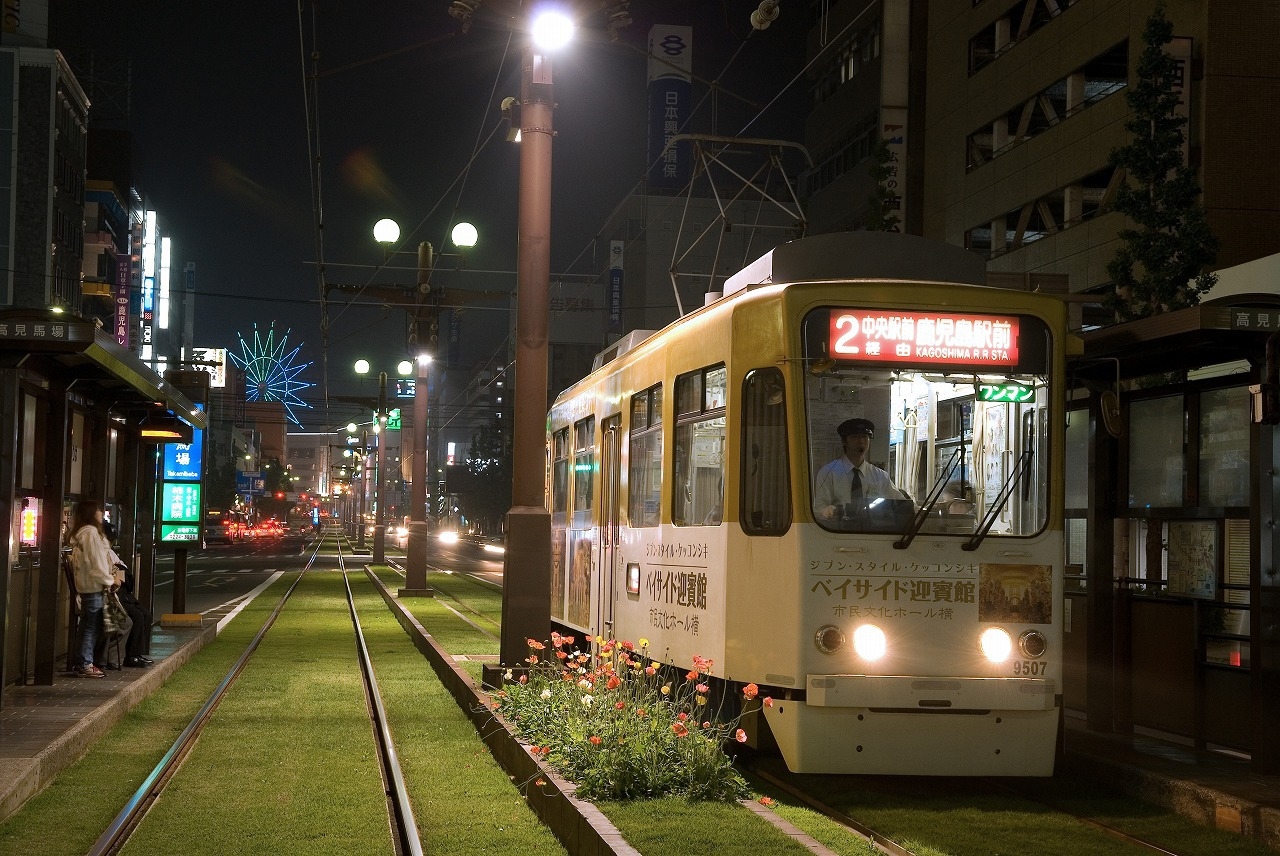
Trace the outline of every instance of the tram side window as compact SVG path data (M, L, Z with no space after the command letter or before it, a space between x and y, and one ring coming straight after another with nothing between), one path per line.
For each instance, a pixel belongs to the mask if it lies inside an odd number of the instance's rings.
M673 482L672 521L676 526L719 525L723 514L726 370L722 364L677 377L675 388L677 408L677 422L675 430L675 470Z
M568 454L569 450L568 427L554 433L552 439L552 507L553 518L557 516L562 520L567 510L569 485L568 480Z
M631 527L654 527L660 523L660 499L662 483L662 454L663 444L661 414L662 398L662 386L657 385L632 397L631 407L628 516Z
M585 526L590 524L593 502L594 452L594 437L595 417L591 416L576 423L574 427L574 526Z
M742 527L749 535L782 535L789 529L792 519L788 438L786 430L785 392L782 373L776 367L748 372L744 382L742 408L742 449L740 514Z

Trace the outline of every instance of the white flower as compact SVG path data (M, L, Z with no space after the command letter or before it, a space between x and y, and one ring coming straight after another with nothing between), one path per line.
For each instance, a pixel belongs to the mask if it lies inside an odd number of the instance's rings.
M542 692L540 697L545 700L550 698L552 694L549 689L544 689Z
M513 680L513 671L509 669L504 672L504 678L507 680Z
M592 683L588 679L584 678L577 683L580 689L586 690L590 690L592 687Z
M582 696L581 701L584 707L590 707L593 702L593 697L589 694Z

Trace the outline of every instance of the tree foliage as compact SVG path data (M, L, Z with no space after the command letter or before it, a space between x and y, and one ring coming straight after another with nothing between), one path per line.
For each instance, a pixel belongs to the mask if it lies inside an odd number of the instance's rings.
M1111 151L1110 162L1125 171L1126 181L1119 189L1112 207L1135 224L1120 231L1121 246L1106 269L1114 284L1114 294L1108 295L1107 304L1121 322L1198 304L1200 295L1211 288L1218 277L1205 269L1215 261L1218 246L1198 199L1201 191L1193 169L1183 163L1186 118L1177 115L1179 62L1163 49L1171 40L1173 27L1160 2L1146 23L1143 35L1144 47L1137 62L1137 81L1126 94L1131 113L1126 125L1131 141Z
M465 516L478 523L486 534L500 531L502 518L511 507L512 467L509 448L502 429L492 426L480 428L472 437L465 465L470 476L468 492L459 495L460 510Z
M875 186L869 201L869 209L863 224L867 231L897 232L900 221L894 204L898 197L887 185L887 179L897 174L897 167L887 141L881 138L872 152L873 163L868 173Z

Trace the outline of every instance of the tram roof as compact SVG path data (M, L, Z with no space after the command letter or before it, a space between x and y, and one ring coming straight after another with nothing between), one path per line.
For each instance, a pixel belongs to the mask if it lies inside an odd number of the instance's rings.
M757 284L855 279L876 279L966 283L976 285L987 285L986 260L980 255L966 249L916 236L896 233L859 231L831 233L802 238L778 246L727 279L722 290L725 296Z
M207 417L191 401L128 349L123 347L91 320L59 316L47 311L27 309L0 310L0 366L11 368L27 367L50 376L58 375L76 382L76 389L86 395L120 403L164 407L198 428L207 428Z

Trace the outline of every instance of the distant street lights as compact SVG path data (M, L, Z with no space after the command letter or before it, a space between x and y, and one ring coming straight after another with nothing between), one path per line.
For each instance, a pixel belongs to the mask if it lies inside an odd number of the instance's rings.
M430 531L428 505L428 487L430 436L428 425L429 391L429 367L433 360L436 343L435 331L437 321L429 299L434 262L434 252L430 242L419 243L417 252L418 266L417 285L413 294L412 325L415 334L411 345L417 352L413 361L405 360L400 363L401 375L412 375L416 364L413 401L410 519L407 529L406 586L398 592L402 596L430 596L434 593L425 580ZM375 227L375 238L384 244L384 253L388 258L396 252L394 246L400 236L399 226L390 220L381 220ZM461 222L452 228L451 239L456 246L463 249L475 246L479 234L471 223Z
M527 639L545 639L550 627L550 515L544 504L545 427L548 362L548 282L550 274L550 225L553 118L552 67L548 52L569 42L574 25L564 14L547 11L532 22L531 38L523 50L520 101L520 136L515 409L513 433L513 505L508 514L499 662L507 666L519 664L527 654Z
M379 372L379 394L375 418L377 422L373 429L377 437L377 448L373 489L373 500L375 517L372 552L372 560L374 564L385 563L385 537L386 533L385 512L385 498L382 483L385 478L385 457L387 414L386 394L387 390L387 372ZM360 374L368 373L370 367L367 360L359 359L355 365L355 370Z

